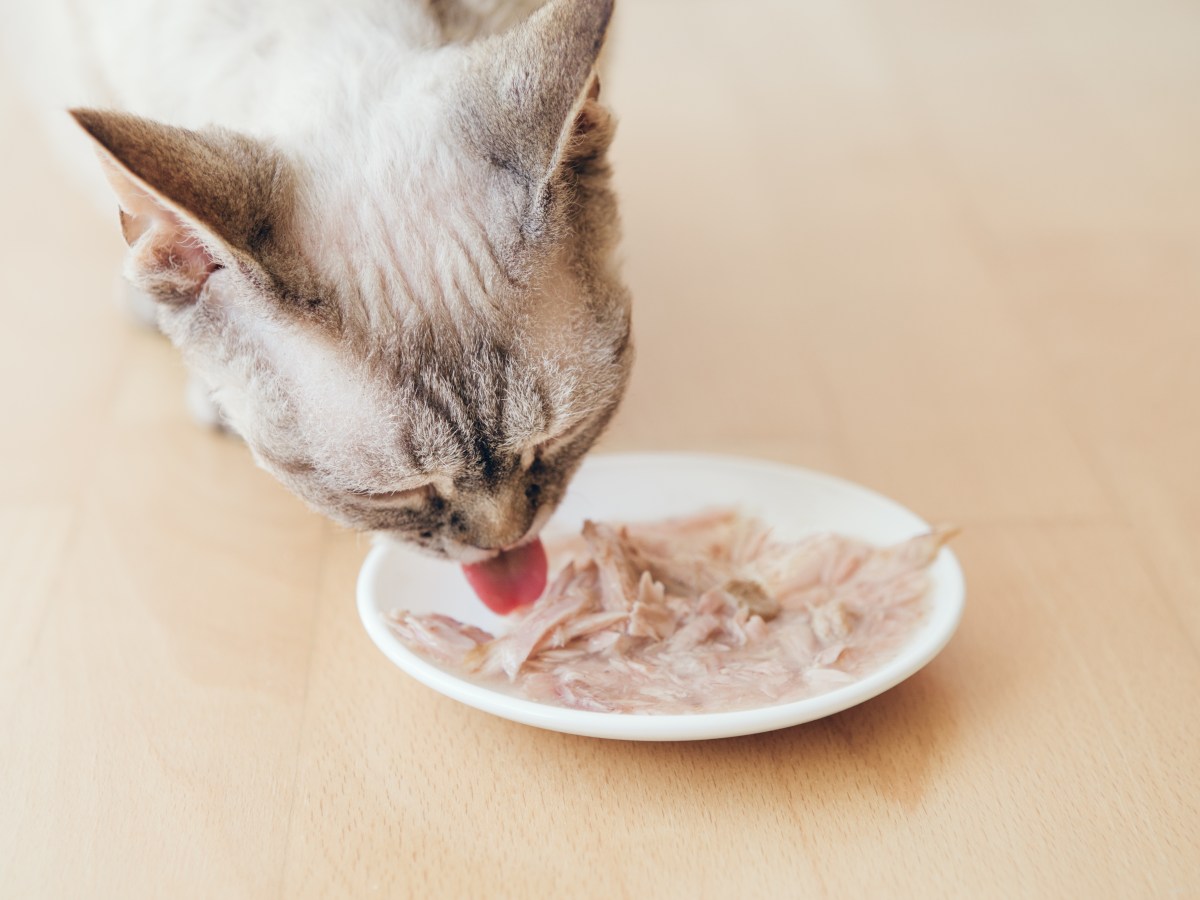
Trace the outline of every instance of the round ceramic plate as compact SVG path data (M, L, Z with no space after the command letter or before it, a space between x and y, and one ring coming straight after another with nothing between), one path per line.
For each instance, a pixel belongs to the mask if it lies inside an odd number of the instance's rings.
M370 636L383 653L409 675L446 696L495 715L537 727L585 736L635 740L690 740L719 738L768 731L807 722L847 709L882 693L922 668L942 649L958 626L964 603L963 573L953 553L943 548L931 569L927 616L912 637L889 662L855 682L803 700L733 711L666 715L624 714L581 711L520 699L475 683L423 659L407 649L388 627L385 614L398 608L419 612L437 611L497 634L506 630L506 619L490 612L473 594L457 566L422 556L384 539L371 550L361 571L357 587L359 613ZM795 539L815 531L830 530L883 545L897 542L929 529L923 520L895 502L857 485L812 471L753 460L699 455L648 454L589 457L577 475L568 495L544 533L547 538L577 533L585 518L607 521L651 519L690 513L712 506L733 506L767 520L780 538Z

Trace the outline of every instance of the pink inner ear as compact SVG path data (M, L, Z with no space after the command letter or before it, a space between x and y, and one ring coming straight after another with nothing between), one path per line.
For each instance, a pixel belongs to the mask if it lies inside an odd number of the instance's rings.
M209 251L195 228L191 226L178 214L144 190L115 165L109 163L106 167L108 177L118 196L122 231L131 250L126 273L135 284L161 300L178 303L194 300L209 276L221 266Z
M211 273L221 267L198 236L172 211L158 206L150 215L135 216L127 215L129 225L127 235L134 234L126 274L144 290L162 301L173 303L186 303L195 300Z
M156 255L168 266L189 273L201 282L210 274L220 267L197 234L193 231L175 214L163 209L163 224L155 226L157 240Z

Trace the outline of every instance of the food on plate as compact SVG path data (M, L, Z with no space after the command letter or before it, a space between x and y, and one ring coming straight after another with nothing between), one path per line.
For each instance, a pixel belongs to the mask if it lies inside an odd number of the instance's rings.
M660 714L722 711L787 702L818 694L859 679L891 658L924 618L929 566L956 529L943 526L890 547L881 547L827 532L791 541L775 538L765 522L722 508L683 518L615 525L586 521L580 536L558 548L557 557L565 561L549 588L531 605L514 613L512 630L498 636L439 614L391 613L389 624L410 650L474 680L532 700L583 710L625 713Z

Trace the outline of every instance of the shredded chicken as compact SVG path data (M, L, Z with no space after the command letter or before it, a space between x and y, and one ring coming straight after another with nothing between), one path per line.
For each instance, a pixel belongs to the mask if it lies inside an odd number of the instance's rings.
M880 548L846 537L824 533L794 542L775 540L763 522L724 509L685 518L619 526L585 522L581 538L559 552L567 561L544 595L525 611L515 614L513 630L499 637L441 615L393 612L390 625L408 647L432 660L488 685L502 686L526 698L583 710L654 714L720 711L802 699L852 682L890 659L923 618L927 569L956 530L945 526L891 547Z

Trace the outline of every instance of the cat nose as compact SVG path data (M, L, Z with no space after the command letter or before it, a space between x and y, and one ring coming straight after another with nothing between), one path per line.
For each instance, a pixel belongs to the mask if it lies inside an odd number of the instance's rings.
M520 503L496 504L488 504L491 508L477 519L472 542L474 546L487 550L506 550L521 545L531 528L535 517L535 510L528 504Z
M494 533L487 549L508 550L520 545L524 540L532 523L532 517L522 517L507 524L504 528Z

